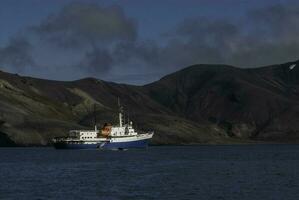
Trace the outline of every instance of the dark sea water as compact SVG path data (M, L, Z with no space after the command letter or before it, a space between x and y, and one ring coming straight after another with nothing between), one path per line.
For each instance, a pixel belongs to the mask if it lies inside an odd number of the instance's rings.
M255 199L268 200L295 200L299 199L299 145L226 145L222 146L174 146L152 147L145 150L111 151L87 150L57 150L50 148L0 148L0 199L97 199L114 200L123 199L127 200L138 199L201 199L205 200L212 199L220 200L225 199L251 200Z

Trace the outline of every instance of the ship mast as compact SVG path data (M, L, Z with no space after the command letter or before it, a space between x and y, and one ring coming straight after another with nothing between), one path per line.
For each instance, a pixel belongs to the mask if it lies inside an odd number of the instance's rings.
M118 96L118 100L119 112L119 125L121 128L123 124L122 119L122 106L120 105L120 101Z

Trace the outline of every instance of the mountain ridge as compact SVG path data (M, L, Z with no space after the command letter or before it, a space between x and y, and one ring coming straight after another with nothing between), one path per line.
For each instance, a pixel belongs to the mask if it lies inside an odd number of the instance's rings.
M21 76L0 71L0 118L1 122L0 131L3 135L0 139L7 138L7 143L19 145L49 145L52 137L65 135L69 129L92 127L93 119L93 105L96 104L98 109L96 113L100 125L107 121L117 122L117 97L121 98L122 102L138 130L149 130L153 129L156 133L153 139L152 144L180 144L207 143L211 144L226 143L279 142L299 142L299 102L299 62L295 61L282 64L256 68L239 68L227 65L193 65L163 77L159 80L152 83L141 86L114 83L96 79L90 77L73 81L62 81L48 80ZM2 140L0 145L5 144Z

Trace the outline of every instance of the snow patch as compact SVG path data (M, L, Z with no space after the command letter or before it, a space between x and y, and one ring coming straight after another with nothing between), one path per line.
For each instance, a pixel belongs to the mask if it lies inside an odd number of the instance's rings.
M296 67L296 64L293 64L289 66L289 69L292 70Z

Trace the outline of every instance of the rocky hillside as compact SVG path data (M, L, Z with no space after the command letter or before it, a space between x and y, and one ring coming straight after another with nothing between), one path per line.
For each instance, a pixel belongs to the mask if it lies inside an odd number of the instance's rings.
M25 145L47 145L52 137L64 135L71 129L89 129L93 123L93 105L97 105L97 115L99 125L110 121L116 123L117 115L117 96L121 99L126 111L134 122L137 129L146 131L153 129L156 133L152 142L156 144L222 143L235 143L265 141L274 142L299 142L299 61L285 64L251 69L243 69L221 65L195 65L169 75L156 82L143 86L134 86L107 82L91 78L70 82L51 81L26 77L0 72L0 146Z
M201 65L192 66L170 75L163 78L159 81L145 86L145 89L150 97L185 119L197 122L207 121L224 129L228 136L232 137L281 142L295 142L299 140L299 62L293 62L280 65L251 69L242 69L229 66Z

